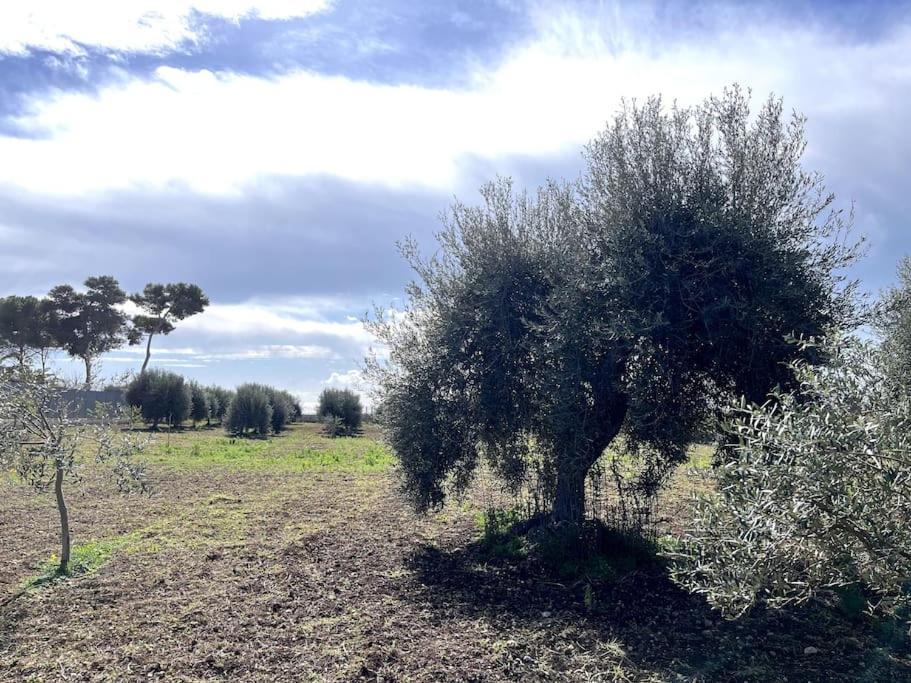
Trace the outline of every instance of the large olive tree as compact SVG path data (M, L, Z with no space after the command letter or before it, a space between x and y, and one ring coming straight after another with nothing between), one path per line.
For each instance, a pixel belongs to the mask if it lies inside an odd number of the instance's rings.
M844 286L838 273L857 253L842 237L850 221L836 209L819 176L803 170L804 118L784 116L780 100L770 98L753 116L745 93L735 88L694 108L664 107L660 99L625 106L585 151L586 169L572 184L548 183L532 196L515 192L507 180L484 186L480 207L455 203L444 219L439 252L424 260L412 241L402 249L417 273L405 311L377 314L371 326L390 354L367 362L389 438L399 456L406 489L420 510L441 504L447 488L464 489L482 457L513 487L524 481L529 453L534 450L552 471L550 519L577 524L584 515L584 482L591 467L619 436L629 451L650 456L647 485L656 487L726 395L743 395L758 401L775 385L787 385L793 376L785 363L801 352L784 340L788 334L814 335L832 326L847 326L853 313L851 287Z

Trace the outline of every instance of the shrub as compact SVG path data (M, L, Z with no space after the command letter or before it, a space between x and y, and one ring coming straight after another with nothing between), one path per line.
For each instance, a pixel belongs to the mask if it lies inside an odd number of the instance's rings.
M356 434L360 428L362 417L362 408L359 396L349 389L343 389L327 388L320 394L317 412L317 418L324 423L326 433L330 436L343 436Z
M209 405L210 419L218 421L220 423L224 421L225 415L233 398L234 392L218 386L209 386L207 390L209 397Z
M190 416L195 426L197 422L209 419L209 404L206 390L196 382L191 382L188 384L191 397Z
M269 399L269 395L265 387L255 384L244 384L237 388L224 419L225 430L229 433L235 435L244 435L250 432L264 436L268 434L272 425L272 409Z
M263 388L267 393L272 411L271 425L273 433L279 433L284 430L287 424L292 421L294 398L287 392L267 386Z
M129 405L139 409L143 420L155 429L162 421L176 427L190 416L191 402L191 393L183 377L175 373L154 369L141 374L131 381L127 388L125 397Z
M831 363L820 369L799 361L791 364L800 387L789 393L778 392L765 405L740 405L730 425L731 444L721 451L721 464L716 473L718 494L700 500L693 523L675 554L674 578L728 613L741 614L759 599L774 607L800 602L817 595L831 595L831 589L859 586L881 607L896 610L911 597L906 591L911 573L911 436L911 398L889 379L888 360L879 359L876 348L856 340L844 340L821 349Z
M206 419L207 425L211 425L213 420L218 420L217 415L220 408L220 403L218 397L209 387L204 389L206 401L207 409Z

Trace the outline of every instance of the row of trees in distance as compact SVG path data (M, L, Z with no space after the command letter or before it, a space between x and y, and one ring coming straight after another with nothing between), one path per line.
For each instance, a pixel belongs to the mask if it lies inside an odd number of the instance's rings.
M103 354L128 344L135 345L146 339L146 351L142 372L150 361L152 340L157 335L166 335L173 331L177 322L203 311L209 304L209 300L198 285L179 282L166 284L148 283L142 291L128 296L112 276L98 276L85 279L83 291L78 291L69 284L54 286L45 297L11 295L0 299L0 360L13 360L22 367L35 362L44 368L50 351L59 350L83 361L85 369L85 387L90 388L93 382L97 360ZM124 311L124 306L129 300L139 308L139 313L131 316Z
M169 371L153 369L140 373L130 381L125 390L125 399L128 405L138 410L142 419L154 429L163 424L176 428L190 420L195 426L200 422L221 424L227 432L235 435L281 433L288 423L301 419L302 411L299 401L288 392L267 385L247 383L232 391L216 386L205 386Z
M142 420L156 430L162 423L177 428L187 421L192 421L194 426L200 422L221 424L227 433L235 436L279 434L290 423L302 419L302 409L299 401L290 393L265 384L245 383L233 391L216 386L206 387L170 371L152 369L140 373L130 381L125 390L125 399L128 405L139 411ZM316 417L324 424L324 431L330 436L353 436L359 432L363 413L359 395L348 389L327 388L320 394Z

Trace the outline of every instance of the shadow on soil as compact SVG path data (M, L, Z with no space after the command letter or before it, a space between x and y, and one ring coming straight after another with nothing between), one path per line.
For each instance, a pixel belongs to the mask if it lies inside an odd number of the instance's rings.
M420 546L406 561L421 586L413 599L435 610L436 614L488 620L508 632L516 627L546 632L547 638L573 633L581 642L619 642L633 671L681 681L911 681L908 639L903 624L882 624L862 615L849 617L837 610L818 605L786 610L758 609L734 622L723 619L702 600L673 584L659 561L625 563L613 557L609 565L628 569L610 576L562 578L533 557L490 557L489 544L480 541L458 549L443 550L431 545Z
M21 607L16 604L16 600L8 600L4 603L0 603L0 652L6 650L9 646L12 636L16 629L18 622L23 618L23 611Z

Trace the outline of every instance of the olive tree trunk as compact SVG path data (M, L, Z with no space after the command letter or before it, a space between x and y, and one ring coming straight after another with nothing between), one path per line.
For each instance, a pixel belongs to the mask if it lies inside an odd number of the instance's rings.
M622 395L614 394L602 398L596 405L596 424L591 433L586 435L588 446L580 452L568 453L557 459L557 477L555 495L551 518L552 523L578 525L584 521L585 511L585 480L591 469L620 432L627 410L626 398Z
M68 511L63 493L64 469L58 464L56 468L55 479L55 493L60 522L61 532L61 545L60 560L58 570L61 573L67 573L69 569L71 550L71 544Z
M585 496L584 485L589 467L584 469L580 467L569 471L558 473L555 497L551 517L554 524L565 524L578 525L584 520L585 508Z

